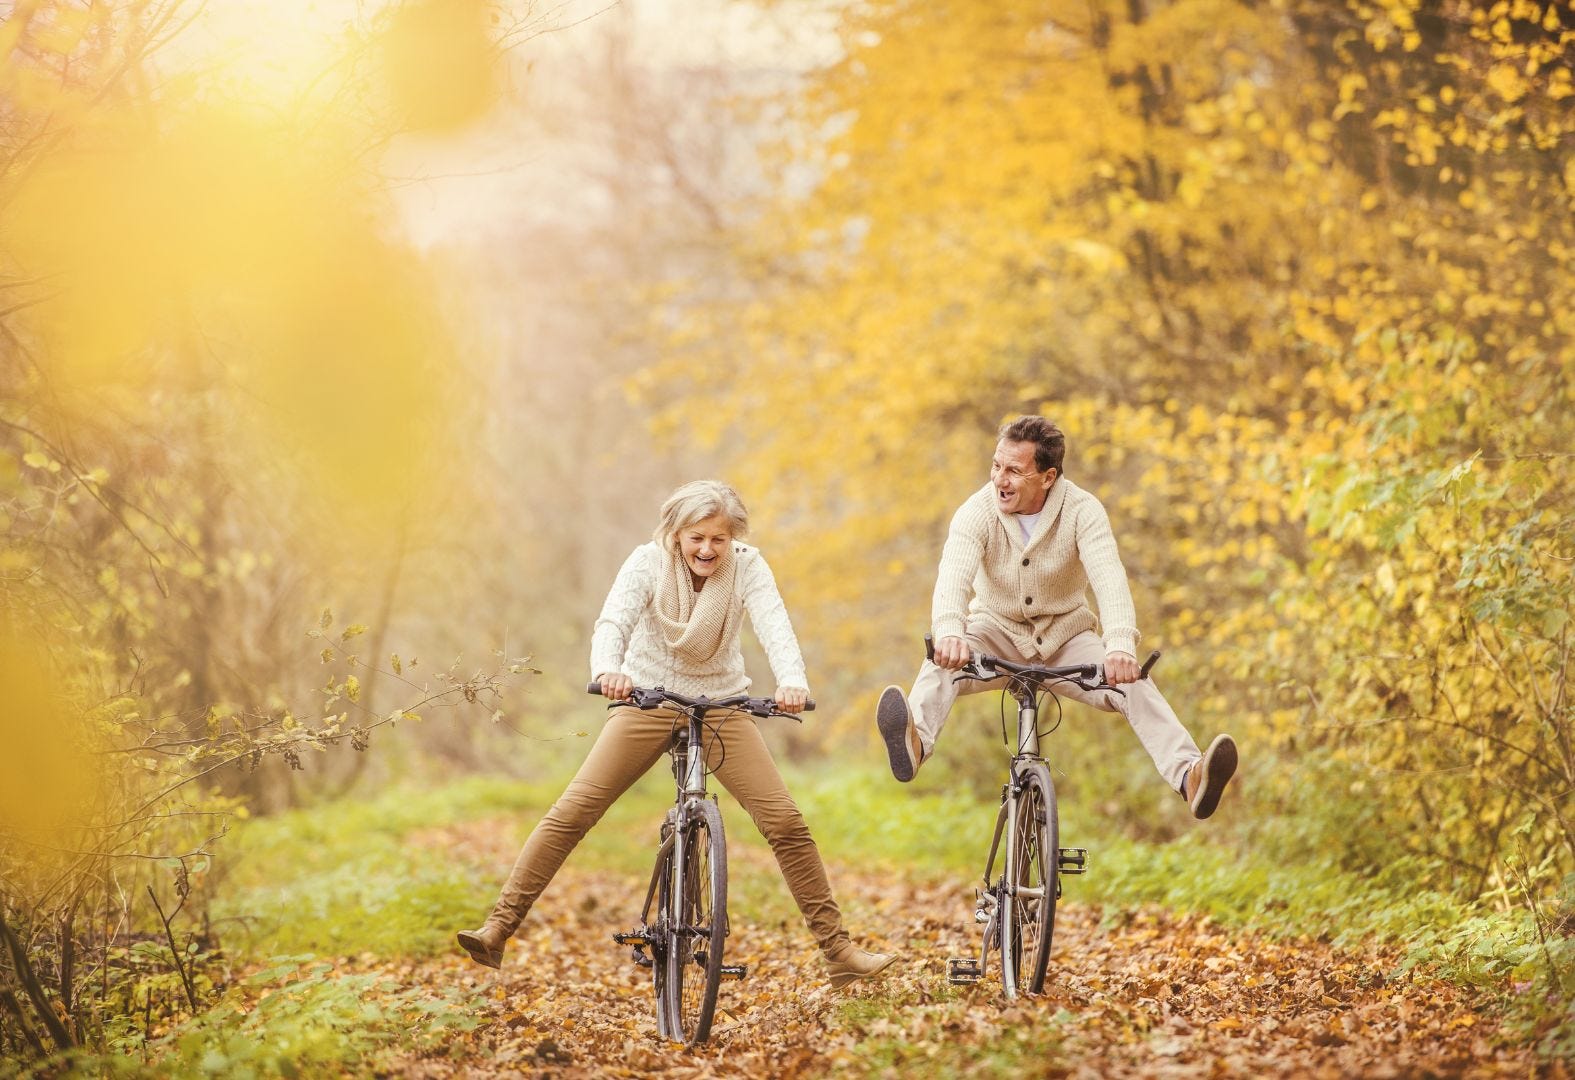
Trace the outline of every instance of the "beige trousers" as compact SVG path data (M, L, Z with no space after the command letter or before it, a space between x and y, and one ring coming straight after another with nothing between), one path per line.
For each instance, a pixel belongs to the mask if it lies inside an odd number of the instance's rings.
M575 777L529 836L486 923L512 935L574 847L608 808L665 753L683 716L667 709L645 711L626 706L611 711L602 731ZM768 842L808 928L823 952L833 952L848 941L816 844L788 790L752 717L732 713L707 716L708 764L722 784L742 804Z
M1166 783L1179 792L1188 768L1202 756L1196 744L1150 678L1122 686L1124 695L1105 691L1089 693L1063 683L1054 690L1060 696L1125 716ZM958 696L1003 688L1006 680L952 682L954 673L925 660L909 696L909 707L927 757L934 745ZM1092 632L1080 632L1047 661L1021 655L1015 646L991 624L970 620L965 637L971 649L1017 662L1061 666L1104 663L1105 651L1102 640Z

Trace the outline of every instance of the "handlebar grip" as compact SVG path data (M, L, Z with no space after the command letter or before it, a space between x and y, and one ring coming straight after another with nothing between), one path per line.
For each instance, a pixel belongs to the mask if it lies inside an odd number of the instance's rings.
M586 693L593 695L602 695L602 688L599 681L591 681L586 686Z
M813 698L807 700L802 711L809 712L815 711L816 704Z
M928 633L924 635L926 658L929 662L934 662L934 643L932 635Z
M1161 650L1154 650L1147 659L1140 670L1139 679L1147 678L1151 669L1161 656Z

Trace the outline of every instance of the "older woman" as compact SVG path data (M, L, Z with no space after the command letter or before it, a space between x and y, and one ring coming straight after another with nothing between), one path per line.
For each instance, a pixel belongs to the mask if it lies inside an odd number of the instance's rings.
M653 541L637 547L619 571L593 632L590 669L608 699L627 700L634 686L661 686L682 694L718 698L749 689L739 642L742 614L747 613L776 677L775 703L785 711L800 712L809 695L800 649L770 568L759 551L738 541L747 534L747 511L734 489L716 481L695 481L680 488L664 503ZM480 930L459 932L458 941L476 962L498 968L504 946L572 849L610 805L663 755L673 734L671 714L624 707L613 710L578 774L529 836L494 908ZM726 713L717 726L720 745L711 753L718 779L739 800L768 841L792 895L823 954L834 987L879 973L896 958L854 947L844 929L817 847L752 718Z

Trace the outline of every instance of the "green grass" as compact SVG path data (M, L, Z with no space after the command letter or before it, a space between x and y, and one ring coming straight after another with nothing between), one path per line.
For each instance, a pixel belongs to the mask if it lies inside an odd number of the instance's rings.
M1505 998L1528 1026L1545 1030L1544 1050L1559 1053L1570 1033L1547 1020L1546 996L1553 973L1527 913L1491 910L1412 886L1403 863L1375 876L1345 870L1319 815L1253 820L1251 803L1230 807L1238 820L1195 825L1181 821L1184 807L1155 803L1156 828L1181 832L1170 842L1135 841L1122 833L1084 790L1062 805L1063 843L1090 849L1090 873L1068 882L1069 898L1105 905L1111 917L1139 902L1209 914L1223 923L1282 936L1316 935L1343 946L1374 939L1403 947L1406 966L1419 965L1455 981L1522 988L1519 999ZM508 867L444 856L441 846L412 844L411 838L425 830L485 819L508 823L510 852L559 793L568 775L534 784L475 778L432 790L396 790L245 823L226 843L229 869L213 906L232 950L236 925L248 928L240 954L255 960L282 954L428 956L450 949L452 928L473 923L487 910ZM934 881L969 882L979 875L997 800L938 771L925 784L897 785L884 770L862 764L789 769L789 783L834 873L839 865ZM1050 1028L1023 1045L1013 1036L982 1049L913 1048L902 1034L849 1015L848 1024L861 1033L860 1070L924 1068L939 1073L1009 1073L1018 1064L1052 1053L1057 1036ZM571 865L643 876L648 870L657 825L671 796L666 770L656 769L614 806L571 857ZM740 807L724 793L723 805L733 858L731 905L739 918L797 925L798 915L771 859L757 856L766 846ZM942 1000L914 1004L876 998L846 1006L892 1020L934 1008L938 1024L957 1006ZM1558 942L1553 958L1567 973L1572 953Z
M229 947L254 960L287 953L352 954L368 951L389 956L426 957L451 948L453 928L478 923L492 903L509 865L444 858L441 847L410 843L420 832L492 817L514 822L509 828L519 842L562 789L559 782L527 784L489 778L474 778L428 791L393 789L369 799L351 799L244 823L228 837L212 916ZM644 873L650 853L633 838L654 836L667 795L649 776L612 809L574 856L577 865Z

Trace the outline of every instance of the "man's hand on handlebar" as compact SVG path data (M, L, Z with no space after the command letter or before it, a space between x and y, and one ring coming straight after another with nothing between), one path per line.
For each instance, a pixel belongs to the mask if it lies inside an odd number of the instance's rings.
M934 646L934 663L943 668L951 670L958 670L967 664L970 658L970 651L965 639L957 636L947 636L939 639Z
M778 709L786 713L795 714L802 712L808 700L808 691L804 688L788 686L782 686L777 689L774 700Z
M1107 682L1114 685L1126 684L1138 681L1141 676L1140 669L1135 657L1124 652L1107 653L1104 665L1104 674Z
M630 697L634 687L633 679L626 675L614 673L604 673L598 678L603 696L614 701L624 701Z

